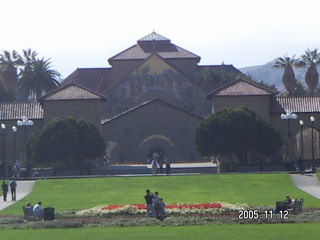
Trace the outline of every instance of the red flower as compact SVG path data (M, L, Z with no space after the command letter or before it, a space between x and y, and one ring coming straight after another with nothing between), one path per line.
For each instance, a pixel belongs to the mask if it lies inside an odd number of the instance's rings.
M220 208L223 206L219 203L201 203L199 204L170 204L166 205L166 208L169 209L186 209L184 208L193 209L205 209L216 208ZM126 205L108 205L104 207L103 206L102 210L113 210L124 207ZM144 204L132 204L132 206L133 206L140 210L144 210L146 209L146 205Z

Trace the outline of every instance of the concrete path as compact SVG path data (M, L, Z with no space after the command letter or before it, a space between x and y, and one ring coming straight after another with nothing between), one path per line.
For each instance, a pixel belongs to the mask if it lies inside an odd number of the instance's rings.
M10 190L10 188L7 196L7 200L5 203L3 200L3 196L0 197L0 211L19 201L32 192L33 186L34 188L35 181L19 181L18 179L17 184L17 190L16 195L17 201L12 202L11 200L12 198ZM2 184L2 181L1 182Z
M292 180L295 185L301 190L315 197L316 198L320 199L320 182L316 174L307 173L302 175L300 174L290 174Z

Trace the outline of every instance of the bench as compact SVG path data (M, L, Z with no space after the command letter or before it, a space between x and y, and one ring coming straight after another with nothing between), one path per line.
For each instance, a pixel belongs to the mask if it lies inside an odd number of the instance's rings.
M22 206L24 215L24 217L27 221L31 220L32 221L36 220L35 219L33 212L33 207L31 206L26 207L28 206Z
M293 202L292 207L293 208L289 209L290 213L294 214L298 214L301 213L303 205L304 199L295 199L294 204Z
M280 213L278 212L283 211L287 210L292 214L297 214L301 213L303 205L304 200L302 199L295 199L292 203L290 207L288 209L287 203L284 201L277 201L276 204L275 213Z

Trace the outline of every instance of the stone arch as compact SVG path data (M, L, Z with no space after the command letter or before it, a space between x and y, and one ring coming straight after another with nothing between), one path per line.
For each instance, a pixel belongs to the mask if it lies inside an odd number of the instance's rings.
M171 141L169 137L162 135L150 135L143 139L143 141L139 144L138 159L141 159L144 163L148 162L148 159L147 159L151 152L156 150L158 151L162 151L166 158L170 159L172 161L177 158L177 153L175 148L175 144Z

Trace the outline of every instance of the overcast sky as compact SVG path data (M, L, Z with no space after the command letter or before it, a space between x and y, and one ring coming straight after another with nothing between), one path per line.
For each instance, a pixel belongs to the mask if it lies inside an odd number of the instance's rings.
M51 58L53 67L66 77L77 68L108 67L107 59L135 44L137 40L154 31L170 39L173 43L194 53L201 57L200 65L219 64L232 64L238 68L256 65L262 65L284 54L300 56L308 48L320 48L320 22L319 18L320 6L320 0L306 0L302 1L292 0L218 0L161 0L157 1L147 0L57 0L53 1L43 0L10 0L0 2L1 29L0 50L18 50L30 48L37 51L41 57Z

